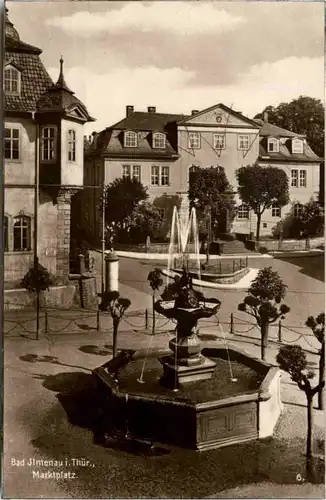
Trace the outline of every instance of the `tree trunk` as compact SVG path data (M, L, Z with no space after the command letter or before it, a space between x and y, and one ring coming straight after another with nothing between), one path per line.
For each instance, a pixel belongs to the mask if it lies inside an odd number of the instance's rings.
M39 337L39 333L40 315L40 293L38 290L36 293L36 310L37 314L36 321L36 338L38 341Z
M259 213L257 214L257 218L256 235L256 244L258 247L260 237L260 233L261 219L261 214Z
M117 318L113 318L113 357L115 358L117 355L117 339L118 333L119 319Z
M306 456L309 462L312 457L312 437L313 405L313 395L309 393L307 394L306 392L307 400L307 439L306 452Z
M324 407L324 386L323 382L325 381L325 345L323 342L322 345L320 352L319 369L319 384L321 387L318 393L318 409L323 411Z
M154 291L152 298L152 303L153 315L152 332L153 336L155 333L155 325L156 321L154 305L155 303L155 293Z
M268 339L269 325L267 324L262 324L261 327L261 359L264 360L265 360L266 356L266 349L268 346Z

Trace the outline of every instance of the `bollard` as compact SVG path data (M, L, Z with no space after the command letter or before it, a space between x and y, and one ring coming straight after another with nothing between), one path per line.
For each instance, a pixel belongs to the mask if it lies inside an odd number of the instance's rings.
M100 312L101 311L97 310L96 323L96 328L98 332L100 329Z
M49 312L45 311L45 326L44 331L47 335L48 331L48 313Z
M145 328L147 331L148 327L148 309L146 309L145 312Z
M246 256L246 269L248 266L248 256Z
M78 256L79 260L79 274L84 274L86 270L85 260L85 256L83 254L79 254Z
M234 322L233 313L231 313L230 320L230 334L234 334Z
M111 252L106 253L105 260L105 291L118 291L119 287L118 279L119 275L119 259L117 255L114 251L109 251Z
M281 344L282 340L282 324L280 319L278 326L278 342L280 342Z

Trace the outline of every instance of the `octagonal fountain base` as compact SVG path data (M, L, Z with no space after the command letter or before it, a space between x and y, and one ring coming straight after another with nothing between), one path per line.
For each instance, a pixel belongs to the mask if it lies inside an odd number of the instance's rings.
M220 347L203 349L204 356L216 364L212 377L208 380L201 380L180 384L178 391L173 391L164 381L160 359L165 357L162 351L152 351L146 362L142 381L140 374L145 354L139 351L123 351L114 359L94 370L94 375L97 379L103 420L103 429L108 433L118 429L137 439L145 439L154 442L201 450L205 450L271 436L282 410L282 404L280 398L280 370L234 347L228 348L234 379L230 379L226 348Z

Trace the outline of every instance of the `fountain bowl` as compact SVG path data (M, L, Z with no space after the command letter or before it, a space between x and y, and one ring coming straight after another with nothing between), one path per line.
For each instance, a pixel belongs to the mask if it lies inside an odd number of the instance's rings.
M170 353L166 351L152 349L146 359L146 366L143 376L144 383L137 382L146 355L144 351L123 351L115 358L92 371L97 383L103 421L102 428L109 433L116 429L123 432L128 428L128 435L138 439L146 439L152 442L198 450L205 450L271 436L282 410L282 404L280 398L280 370L265 362L233 346L229 346L229 353L232 369L232 378L229 370L227 348L222 344L216 347L202 349L203 356L216 364L213 376L209 379L180 384L177 392L162 382L162 359Z

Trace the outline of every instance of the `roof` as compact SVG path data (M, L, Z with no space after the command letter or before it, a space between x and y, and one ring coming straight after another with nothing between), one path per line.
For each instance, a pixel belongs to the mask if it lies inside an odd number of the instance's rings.
M83 121L95 121L89 114L85 106L74 94L74 92L69 89L65 81L63 73L63 60L61 56L60 63L60 74L57 83L48 87L44 93L40 97L37 103L37 112L47 112L56 111L69 113L77 109L80 112L74 117Z
M315 154L306 142L304 142L303 149L303 153L292 153L291 151L290 140L286 141L284 145L281 141L279 148L279 152L267 152L267 141L265 137L260 140L259 151L259 161L270 161L295 162L316 162L320 163L321 159Z
M264 122L263 120L258 119L254 120L261 128L259 134L260 136L267 137L294 137L304 138L306 136L303 134L299 134L285 129L268 122Z
M152 147L152 131L138 131L138 139L136 148L124 147L124 142L123 131L120 127L119 129L107 128L94 136L92 144L87 149L87 154L94 155L102 154L114 158L128 158L136 160L139 159L172 159L177 157L178 153L169 140L169 134L166 138L166 147L163 149L157 149Z
M53 84L52 80L46 70L37 53L24 52L18 51L20 52L5 52L4 56L5 60L5 65L11 63L17 66L21 71L21 88L20 95L11 95L4 93L4 101L5 112L31 112L36 111L37 102L42 94Z
M183 120L188 117L188 115L176 114L156 113L144 112L134 112L129 116L107 128L112 129L146 131L158 131L165 132L168 125Z

